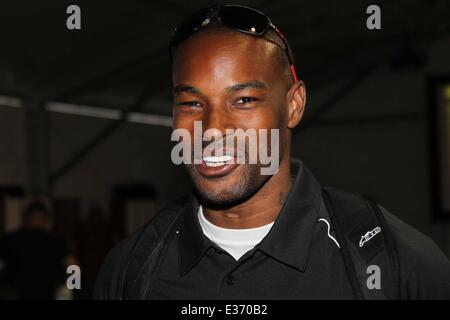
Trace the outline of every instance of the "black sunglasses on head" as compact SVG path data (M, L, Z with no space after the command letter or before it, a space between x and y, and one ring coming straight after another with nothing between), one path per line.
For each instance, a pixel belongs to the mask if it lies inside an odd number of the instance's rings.
M188 38L200 28L207 25L215 14L222 25L238 31L244 33L256 36L263 36L270 28L273 29L283 42L284 46L283 50L286 52L290 64L290 68L295 82L297 81L297 77L293 62L288 49L288 45L286 39L279 29L275 27L268 17L260 11L245 6L237 5L220 5L202 9L194 13L181 23L174 31L170 43L170 56L172 60L172 49Z

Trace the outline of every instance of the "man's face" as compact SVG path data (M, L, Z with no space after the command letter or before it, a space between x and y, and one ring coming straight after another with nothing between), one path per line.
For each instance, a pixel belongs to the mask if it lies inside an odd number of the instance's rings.
M176 52L173 68L174 102L173 109L174 129L187 129L194 138L194 121L201 121L203 130L216 129L220 136L225 139L226 129L256 129L279 129L279 150L271 150L271 152L279 152L280 162L290 142L287 126L287 99L286 94L289 89L283 73L275 63L275 57L280 49L266 40L234 32L216 33L207 32L193 36L180 46ZM198 192L204 201L217 206L224 206L243 201L249 198L263 186L270 176L261 174L259 156L257 164L248 164L248 153L246 164L208 164L204 161L200 164L187 164L186 166ZM246 154L251 149L246 139Z

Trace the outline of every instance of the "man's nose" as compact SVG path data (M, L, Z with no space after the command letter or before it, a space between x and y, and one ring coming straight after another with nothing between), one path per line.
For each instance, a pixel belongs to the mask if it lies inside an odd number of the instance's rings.
M229 126L229 121L226 112L219 107L215 107L210 109L204 114L203 121L203 128L204 132L208 132L209 134L213 134L219 136L225 135L225 131Z

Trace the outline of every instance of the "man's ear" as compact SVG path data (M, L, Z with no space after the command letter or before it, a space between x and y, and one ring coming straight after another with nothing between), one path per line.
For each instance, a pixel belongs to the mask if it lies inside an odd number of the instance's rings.
M300 80L293 84L287 93L288 117L288 121L287 126L291 129L295 128L301 120L303 116L306 103L306 92L305 85L303 81Z

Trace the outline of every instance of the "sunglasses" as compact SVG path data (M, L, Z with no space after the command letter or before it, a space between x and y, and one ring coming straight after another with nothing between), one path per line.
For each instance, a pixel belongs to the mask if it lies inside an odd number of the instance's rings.
M202 9L194 13L181 23L174 31L170 43L170 58L172 62L172 50L178 45L189 37L202 27L207 25L215 15L222 25L237 31L259 37L263 36L269 29L273 29L282 41L284 45L283 51L285 52L289 61L291 71L295 82L298 80L292 58L289 52L287 40L281 32L271 21L266 15L259 11L245 6L237 5L218 5L211 7Z

